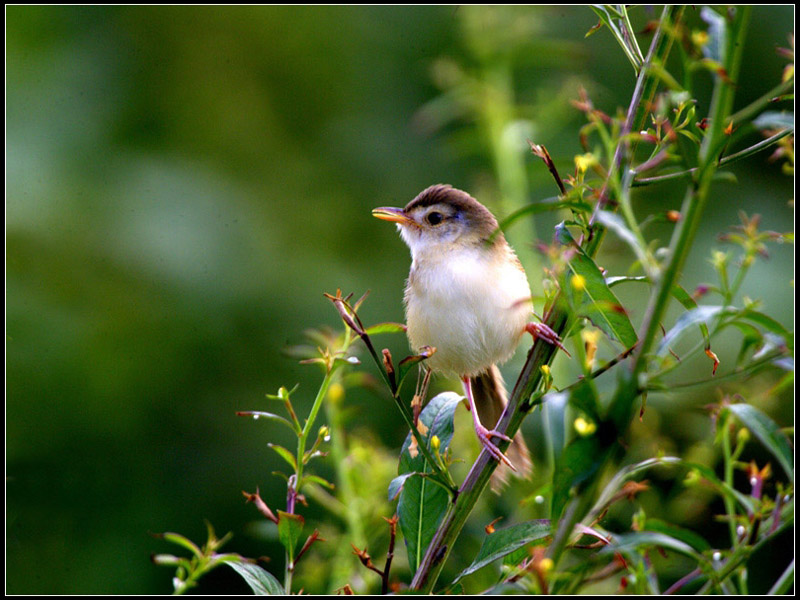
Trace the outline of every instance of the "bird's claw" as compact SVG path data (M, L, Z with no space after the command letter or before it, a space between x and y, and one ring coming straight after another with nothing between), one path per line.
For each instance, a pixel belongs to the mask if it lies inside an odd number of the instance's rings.
M562 343L560 338L557 333L548 326L544 324L531 322L526 325L525 330L526 331L531 334L534 339L542 339L550 344L558 347L564 351L569 356L571 356Z
M492 442L491 438L496 437L506 441L511 442L511 438L503 433L493 430L488 430L482 426L476 426L475 430L478 438L481 443L496 460L504 463L513 470L516 471L515 467L500 449Z

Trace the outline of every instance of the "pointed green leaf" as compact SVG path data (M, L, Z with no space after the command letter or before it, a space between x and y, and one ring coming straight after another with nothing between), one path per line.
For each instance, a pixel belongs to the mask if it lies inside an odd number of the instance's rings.
M268 443L267 445L283 458L296 472L297 470L297 464L295 456L287 449L281 446L276 444Z
M399 323L389 322L384 323L380 323L369 327L364 330L367 335L372 335L386 333L405 333L406 329L405 325Z
M388 498L390 502L396 499L407 479L412 476L418 475L417 473L412 472L408 473L405 473L394 478L390 483L388 490Z
M656 532L643 531L625 534L620 534L613 536L611 544L603 548L604 553L620 552L626 554L633 552L637 553L641 550L652 547L658 547L678 553L691 558L697 563L703 565L710 561L684 541L665 534Z
M404 537L411 567L415 572L443 516L449 500L449 495L444 488L426 477L420 475L410 476L416 473L428 473L433 470L417 447L413 437L410 433L406 439L401 452L398 471L401 476L408 475L404 481L398 482L402 485L397 508L400 527ZM452 392L445 392L431 399L421 413L419 419L420 431L430 448L430 438L435 434L439 439L439 452L444 453L452 438L454 429L453 422L454 412L463 397ZM392 483L397 486L397 479Z
M299 486L298 485L298 490L302 488L305 484L310 483L315 483L323 487L330 489L334 489L335 487L333 483L329 482L323 478L315 475L304 475Z
M255 595L285 595L286 592L283 587L273 575L256 564L244 561L226 563L240 575L250 587Z
M398 389L405 378L416 364L417 365L431 356L432 353L423 347L421 354L408 356L401 360L398 365L397 380L397 387Z
M556 227L556 238L559 243L572 249L573 254L568 263L570 274L583 276L585 288L579 291L573 289L568 281L563 284L564 289L575 298L574 305L579 314L588 318L610 338L618 341L628 349L637 343L636 333L626 312L607 284L602 273L591 258L577 245L564 224L562 223Z
M731 411L744 426L753 433L778 461L787 475L789 480L793 482L793 452L789 440L780 430L776 423L756 407L744 403L730 404L727 409Z
M278 510L278 531L279 539L286 551L290 561L294 560L296 546L302 534L304 523L304 518L299 515Z
M647 531L664 534L687 544L697 552L702 553L711 550L711 545L700 535L690 530L679 527L659 519L647 518L645 524L644 529Z
M483 567L533 542L539 541L543 543L550 534L551 522L543 519L530 521L494 531L485 538L477 555L473 562L455 578L454 583Z
M660 355L668 351L675 342L687 329L696 325L707 325L708 321L720 315L731 314L736 314L736 309L729 307L719 306L700 306L688 311L680 316L673 327L669 330L660 343L655 353Z
M296 428L289 420L279 415L264 411L241 411L236 414L239 416L247 416L251 417L255 420L264 419L274 421L286 426L293 432L297 434L301 432L301 430Z
M182 547L191 551L198 558L203 556L203 552L196 544L186 537L180 534L171 532L167 532L159 535L164 539L172 543L182 546Z

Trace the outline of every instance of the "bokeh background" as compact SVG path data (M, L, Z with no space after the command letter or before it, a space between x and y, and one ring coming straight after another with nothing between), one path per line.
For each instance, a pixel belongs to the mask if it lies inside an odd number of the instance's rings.
M282 467L266 443L284 434L235 416L236 410L265 409L264 395L297 383L300 414L313 398L321 374L287 354L286 348L305 342L304 329L340 325L323 292L372 292L361 313L365 322L402 321L402 288L410 259L392 227L370 218L372 206L404 204L428 184L443 182L468 190L503 215L490 140L485 128L450 86L454 77L499 63L519 108L504 130L524 159L530 201L550 197L557 191L540 161L527 155L525 137L547 146L563 174L571 173L583 116L568 103L585 87L597 108L611 113L628 104L634 73L609 34L584 35L598 20L587 7L106 7L6 6L6 591L10 593L168 593L172 571L150 564L150 553L176 550L148 532L178 531L202 543L207 519L221 533L235 533L226 549L250 556L270 555L280 576L282 559L274 541L256 535L254 510L242 502L241 490L256 490L280 509L285 487L271 472ZM684 282L687 289L715 279L707 259L719 233L738 222L737 212L761 213L763 229L793 229L793 181L763 154L736 165L737 182L720 182ZM737 104L741 106L777 84L786 61L775 53L793 31L793 6L755 8ZM745 284L745 294L762 299L765 311L793 330L793 247L785 245L759 264ZM369 431L376 443L396 453L405 434L388 399L357 389L348 395L351 428ZM671 451L709 437L707 415L652 398L649 431ZM204 580L201 592L249 591L232 571L221 569ZM669 185L637 199L643 211L679 207L680 197ZM791 396L761 407L782 425L794 424ZM624 247L610 240L603 255L606 267L631 263ZM695 407L720 399L713 387L687 403ZM548 241L555 220L538 219L538 236ZM387 339L386 345L402 356L405 340ZM315 591L330 591L346 582L326 580ZM326 513L312 504L308 511L323 521ZM636 14L641 26L652 16L643 9Z

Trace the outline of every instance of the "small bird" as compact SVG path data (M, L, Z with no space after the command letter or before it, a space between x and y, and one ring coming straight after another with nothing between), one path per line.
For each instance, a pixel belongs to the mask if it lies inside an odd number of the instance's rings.
M401 237L410 248L412 263L405 291L407 333L411 347L416 351L427 345L437 350L425 363L431 370L462 381L478 439L494 458L506 464L521 477L527 477L531 468L529 453L520 431L509 447L506 457L491 439L513 440L494 429L507 403L507 394L497 365L510 359L525 331L563 348L558 335L545 325L528 322L532 311L530 287L523 267L498 227L497 221L490 211L466 192L441 184L428 187L403 208L382 207L372 210L373 216L397 224ZM505 469L499 467L493 475L492 485L497 490L506 479Z

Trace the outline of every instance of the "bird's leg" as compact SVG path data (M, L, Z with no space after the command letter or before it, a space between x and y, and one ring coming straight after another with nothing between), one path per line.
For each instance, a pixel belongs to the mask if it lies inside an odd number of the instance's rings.
M561 342L561 340L557 333L548 326L542 323L536 323L530 322L525 327L525 331L531 334L534 340L540 338L552 345L556 346L563 350L568 356L571 356Z
M469 377L463 377L462 380L467 398L468 402L468 408L472 414L474 427L477 436L482 445L485 447L496 460L503 462L516 472L516 469L510 461L497 446L492 443L491 438L496 437L511 442L511 438L504 434L495 430L487 430L482 424L479 418L473 396Z

